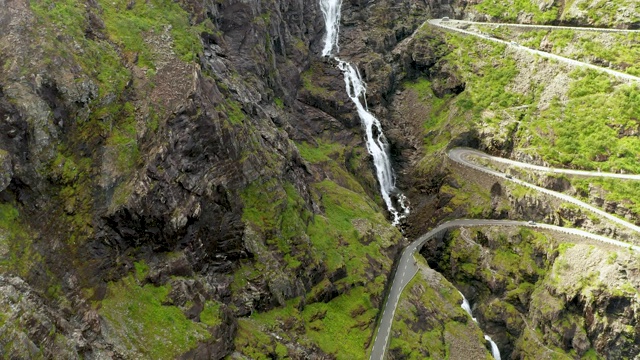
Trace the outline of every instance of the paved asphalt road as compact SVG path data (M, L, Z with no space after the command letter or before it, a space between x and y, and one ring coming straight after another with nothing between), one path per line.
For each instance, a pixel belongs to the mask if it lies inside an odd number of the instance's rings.
M440 19L432 19L427 22L433 26L445 29L446 30L453 31L499 43L543 57L556 60L573 66L587 68L607 73L620 79L632 81L640 81L640 78L635 76L610 69L582 62L546 52L532 49L506 41L482 34L454 27L453 25L459 22L455 20L443 21ZM623 33L630 32L627 30L616 30L612 29L608 32L618 32ZM495 23L479 23L477 24L499 25Z
M542 172L551 173L568 174L587 177L601 177L634 180L640 180L640 175L634 174L609 173L605 172L597 172L580 170L576 170L556 168L552 168L524 163L508 159L497 157L495 157L479 151L471 149L464 149L464 153L471 155L488 159L495 162L499 162L513 166ZM458 151L461 149L453 149Z
M403 250L382 315L370 357L371 360L383 360L389 340L394 314L401 294L404 288L418 271L414 258L415 252L428 240L440 232L451 228L481 226L523 226L575 235L585 238L635 250L640 252L640 247L577 229L559 227L552 225L506 220L459 219L444 223L423 235ZM503 173L484 167L469 160L469 156L479 156L507 163L513 166L519 166L544 171L560 170L526 164L500 158L496 158L472 149L454 148L447 154L452 160L462 165L536 190L575 204L633 230L640 232L640 227L627 222L592 206L564 194L559 193L513 178L506 178ZM623 174L610 174L606 173L567 170L563 172L583 176L616 177ZM628 175L625 179L639 179L634 175Z
M626 33L640 33L640 30L619 29L605 28L583 27L558 26L550 25L519 24L515 23L499 23L477 22L461 20L454 20L452 19L448 21L451 24L487 25L491 26L510 27L526 29L538 29L561 30L586 31L597 32Z
M547 171L554 171L548 168L530 165L510 160L497 158L487 155L475 150L459 148L454 148L448 154L450 159L460 164L494 176L505 178L507 180L518 184L555 197L574 204L624 227L640 233L640 227L626 221L602 210L568 195L537 186L515 178L506 178L504 173L489 169L468 160L469 156L482 156L491 160L500 159L500 161L511 165L536 169L544 169ZM592 176L605 177L613 177L620 178L619 174L592 172ZM563 170L564 173L573 174L578 172L573 170ZM633 178L632 175L626 175L626 179L638 179L638 177ZM584 176L590 172L582 171L578 174ZM558 171L561 169L554 169Z
M452 228L464 226L524 226L576 235L586 238L634 250L640 252L640 247L577 229L565 228L544 224L534 224L520 221L498 220L459 219L450 221L442 224L422 236L404 249L399 262L378 328L370 358L372 360L383 360L389 340L393 319L400 295L407 284L418 271L414 258L414 254L426 241L442 231ZM457 148L451 150L448 155L451 160L468 167L533 189L579 206L629 229L640 233L640 227L623 220L581 201L567 195L546 189L515 178L506 178L505 174L482 166L469 160L470 156L480 157L514 166L545 172L560 173L576 175L636 180L640 180L640 175L619 174L559 169L538 166L490 156L476 150ZM552 59L574 66L588 68L607 73L621 79L633 81L640 81L639 77L541 51L528 48L520 45L451 26L457 23L510 26L525 28L543 28L626 33L638 31L630 30L580 28L511 24L480 23L452 20L443 22L440 18L427 21L430 25L504 44L511 47L547 58Z

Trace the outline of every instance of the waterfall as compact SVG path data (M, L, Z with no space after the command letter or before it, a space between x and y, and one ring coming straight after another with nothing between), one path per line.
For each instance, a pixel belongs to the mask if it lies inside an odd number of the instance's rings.
M470 304L466 298L462 293L459 294L463 297L463 301L461 305L461 306L469 315L472 319L473 321L477 323L477 319L474 317L473 317Z
M486 335L484 335L485 340L489 342L491 346L491 348L492 356L497 360L501 360L501 355L496 343L492 340L490 336Z
M334 58L338 63L338 67L343 73L347 94L356 107L366 135L367 151L372 155L378 181L380 185L382 198L393 218L393 224L397 225L409 212L409 208L406 204L406 198L395 186L395 179L388 155L388 143L378 119L368 111L368 107L366 103L366 85L362 79L358 70L353 65L334 56L334 51L338 50L338 38L340 22L340 11L342 0L320 0L320 6L324 17L326 30L325 41L322 55Z
M484 337L485 340L490 343L492 355L496 360L501 360L501 357L499 349L497 345L489 336L485 334ZM458 293L463 297L463 301L461 305L462 309L466 311L472 319L474 322L478 323L477 318L473 317L470 304L464 295L460 292Z
M340 7L341 9L342 0L320 0L320 5L325 21L326 34L324 47L322 52L322 56L329 56L333 53L333 49L338 50L338 38L341 14Z

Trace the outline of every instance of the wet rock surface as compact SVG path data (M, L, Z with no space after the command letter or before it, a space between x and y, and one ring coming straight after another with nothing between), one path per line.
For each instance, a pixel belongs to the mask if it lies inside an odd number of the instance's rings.
M219 307L215 325L206 326L207 336L174 356L185 358L242 358L236 340L252 314L285 307L294 298L304 299L295 306L300 312L309 303L328 303L365 282L350 283L346 265L329 269L303 228L326 215L327 189L315 186L328 179L367 198L366 210L375 213L378 188L355 111L345 92L343 78L335 63L319 56L324 34L323 18L316 1L178 1L190 26L197 26L197 55L188 61L181 57L172 27L164 25L141 33L145 49L130 50L124 42L114 39L105 1L88 1L72 12L80 25L58 26L23 0L3 0L0 21L0 157L0 274L0 306L0 354L10 357L103 358L136 357L139 349L126 347L109 314L91 305L113 297L116 289L147 263L148 271L133 282L128 292L168 290L157 306L175 308L192 324L202 324L212 303ZM400 188L409 196L413 212L405 225L405 236L416 237L445 217L467 215L455 202L454 190L467 189L443 161L422 167L424 119L434 110L417 95L400 88L401 83L427 77L436 100L456 96L467 86L457 67L441 59L451 50L442 37L429 33L417 39L411 35L428 17L473 17L459 1L344 1L339 57L356 64L368 85L367 104L385 127ZM507 298L533 328L543 327L543 343L584 354L591 346L614 357L633 355L635 317L628 294L614 296L611 288L593 298L582 290L566 291L550 287L545 292L570 310L533 312L533 295L527 291ZM485 180L490 189L491 211L481 215L494 218L515 217L588 224L590 218L569 208L558 212L547 202L531 196L513 196L496 182ZM382 243L379 257L363 260L367 283L381 282L402 242L399 233L359 218L350 223L360 244ZM268 335L263 353L275 358L285 352L292 358L328 359L336 357L301 336L283 340L274 328L249 328ZM514 356L526 357L526 347L513 339L526 339L525 323L504 314L481 310L489 333ZM512 152L514 129L454 132L449 145L477 147L499 155ZM474 303L491 303L487 288L504 298L509 290L502 280L471 277L457 280ZM251 222L246 212L255 193L273 195L256 202L274 205L275 211ZM282 321L276 326L298 336L306 331L306 323L325 319L326 309L304 320ZM339 150L313 162L300 144L318 148L337 143ZM109 48L98 63L114 65L99 75L95 64L82 62L97 51L94 47ZM625 217L636 216L618 202L605 202L595 189L588 196L601 199L603 206ZM553 269L552 254L538 252L534 261ZM548 179L546 185L555 189L568 189L562 179ZM131 14L136 5L117 2L121 14ZM449 246L441 241L432 250L443 257ZM478 242L491 249L496 240L478 235ZM420 320L435 317L416 303ZM371 320L362 321L356 327L372 334ZM382 302L379 291L368 298L373 308ZM448 275L460 264L435 267ZM302 218L298 225L284 222L282 218ZM439 319L428 326L446 326L448 319ZM537 275L526 271L520 275L532 282ZM427 331L424 324L413 324L415 332ZM568 327L558 322L561 317L574 324ZM621 134L634 135L631 128L619 130ZM56 5L49 4L46 13L55 13ZM452 308L450 316L465 323ZM594 267L608 261L594 258Z
M474 306L473 311L484 331L489 334L499 346L503 357L520 358L542 357L547 358L575 351L580 357L592 349L612 357L629 356L637 353L635 335L632 330L637 322L637 315L633 310L634 297L630 295L636 279L629 275L637 270L634 255L616 248L605 249L587 244L574 244L575 239L564 239L554 234L555 240L549 241L550 237L515 230L481 229L463 229L432 241L422 252L431 266L440 271L464 292Z
M38 302L23 305L49 309L39 322L75 321L81 335L62 325L59 346L46 336L53 327L26 336L18 327L3 326L7 354L23 357L37 356L43 348L46 356L69 358L131 357L137 349L123 347L117 325L121 315L91 310L86 300L101 302L113 298L115 286L128 286L129 293L170 289L161 306L178 308L195 324L212 301L220 305L220 324L207 329L209 338L181 355L185 358L222 358L233 352L238 318L283 306L290 299L302 296L324 281L328 288L309 299L313 302L329 301L350 290L353 285L338 283L348 277L344 269L329 270L319 262L304 233L296 235L296 258L304 261L295 272L284 271L285 255L271 240L279 234L248 223L244 216L247 191L252 186L266 186L282 197L284 186L291 186L300 197L299 213L322 214L318 197L310 191L312 182L322 181L331 171L305 161L292 141L317 144L315 138L325 137L349 148L345 164L363 183L364 191L374 198L378 192L370 161L364 152L359 122L345 91L341 73L334 64L318 57L325 26L317 2L271 1L180 2L191 24L206 28L197 34L203 47L191 63L182 61L173 42L173 29L167 26L142 33L143 50L130 51L127 44L114 40L107 6L122 6L118 3L89 2L68 21L81 23L79 34L71 25L64 28L25 1L9 0L0 19L0 46L4 65L0 85L0 200L16 226L0 232L0 255L5 259L19 242L28 240L23 258L7 271L20 273L26 287L10 290L22 295L39 294ZM109 82L85 65L97 45L111 50L105 55L116 62ZM316 347L290 344L291 353L321 358L324 353ZM263 272L240 282L236 273L239 267L266 266ZM150 267L148 275L130 284L128 279L142 262ZM365 70L372 76L389 65L375 62ZM381 259L372 259L374 277L382 271ZM418 23L416 18L408 29L398 31L398 38L406 37ZM73 277L74 288L57 285L62 278ZM395 43L395 35L379 48L383 52ZM122 15L135 11L135 4L123 6ZM394 249L382 258L387 268ZM357 226L373 234L367 221ZM355 187L351 180L338 180L344 186ZM41 46L52 41L58 48ZM71 297L70 305L57 306ZM8 52L16 43L25 45ZM386 74L385 87L393 80Z

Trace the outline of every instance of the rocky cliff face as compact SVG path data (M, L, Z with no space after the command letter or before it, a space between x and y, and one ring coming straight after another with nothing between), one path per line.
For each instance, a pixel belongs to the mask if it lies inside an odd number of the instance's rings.
M485 329L499 345L503 356L509 358L552 358L556 356L582 357L600 354L606 358L631 357L637 354L635 329L637 321L633 299L636 266L633 254L612 248L607 251L598 244L573 244L571 239L564 239L569 243L556 243L549 235L533 233L527 230L513 231L502 229L461 229L446 236L423 253L433 268L438 269L460 286L474 305L474 312Z
M117 358L159 357L210 358L365 358L394 256L406 240L385 218L370 160L363 143L359 123L335 64L319 57L325 25L316 1L104 1L4 0L0 2L0 270L0 354L6 357ZM504 189L481 190L443 165L441 146L468 145L508 155L518 143L515 121L507 121L501 130L443 122L443 118L471 120L464 105L451 103L467 96L469 64L450 60L454 46L438 32L414 32L428 17L501 17L481 2L384 0L343 2L340 56L357 64L368 85L368 105L385 126L400 186L410 196L413 212L403 230L411 238L447 216L522 217L579 219L583 214L558 213L539 199L516 196L507 200ZM518 15L522 20L540 22L549 11L590 25L600 10L588 11L577 0L569 9L547 1ZM600 354L611 346L602 334L622 334L632 324L617 320L615 329L595 320L581 327ZM545 343L567 350L567 344L555 340L562 331L554 327L556 313L524 314L545 329ZM447 327L449 317L466 324L453 306L447 317L433 320L445 338L460 329ZM600 311L607 301L586 302L574 314ZM476 348L478 331L470 324L464 332ZM500 340L516 354L523 350L509 338ZM409 303L425 297L418 283ZM621 356L634 352L632 345L623 341ZM576 348L584 349L585 337L576 335ZM484 73L486 64L472 64L475 73ZM467 207L482 198L490 207ZM634 14L625 15L624 26L632 26ZM548 90L548 98L567 95ZM443 265L439 269L448 276L451 269ZM426 79L429 86L411 85ZM546 66L531 65L530 73ZM393 354L402 359L402 348Z
M521 53L456 36L444 35L428 30L418 32L415 37L431 44L422 68L427 70L406 78L390 105L393 123L416 124L412 129L413 147L406 147L404 159L410 159L403 180L414 182L409 193L414 206L409 231L418 235L437 222L450 218L498 218L537 219L546 222L579 227L634 242L634 234L625 234L615 227L570 205L558 203L521 188L503 183L443 160L448 147L471 146L496 155L532 163L545 163L561 167L598 168L606 165L606 155L588 154L590 163L567 157L562 160L549 156L563 140L580 136L583 126L568 134L559 129L569 122L572 105L564 106L578 100L584 106L586 98L579 98L577 91L584 89L587 83L562 75L574 70L553 68L557 64L535 61ZM498 344L505 358L603 357L608 358L636 356L633 315L635 287L616 277L599 276L616 268L627 274L634 271L635 264L617 265L617 259L629 255L625 249L607 249L598 244L584 244L580 240L549 234L544 242L528 233L515 234L507 230L462 229L441 240L432 240L422 252L432 266L463 291L474 305L474 312L483 328ZM611 187L604 191L602 182L561 178L537 178L528 173L508 171L515 176L556 190L568 192L634 221L631 193L614 201ZM522 16L538 11L523 9L513 14L506 10L488 17L487 1L467 5L463 17L474 19L474 12L497 21L541 22L532 17L526 21ZM443 79L458 79L463 86L448 92L441 91L442 79L437 76L445 68L451 73ZM399 344L396 355L401 359L420 350ZM592 4L591 14L576 23L595 24L593 14L603 10ZM618 318L613 309L622 302L626 317ZM397 331L418 327L418 322L406 321ZM554 9L554 21L566 21L561 9ZM605 90L595 90L589 101L604 95ZM632 139L616 132L609 144L624 138ZM512 60L504 62L491 55L492 51ZM554 124L553 129L539 131L545 124ZM605 338L621 344L602 345ZM631 26L626 20L610 26ZM626 87L612 80L613 88L620 89ZM528 85L532 79L541 87L533 88ZM494 35L509 37L502 30ZM544 139L545 145L534 139L539 136ZM537 39L526 45L537 47ZM581 140L593 147L595 141ZM623 203L624 209L617 211L618 203ZM556 41L548 50L559 48ZM555 243L551 238L556 238L566 244ZM621 103L613 108L626 108Z
M233 318L260 309L268 309L300 294L329 275L320 263L305 264L296 275L281 272L282 252L259 245L272 238L265 228L250 229L245 217L252 200L251 186L277 194L271 200L282 201L285 185L299 200L294 212L323 213L309 187L314 175L290 139L307 139L305 128L298 130L300 119L308 119L311 112L297 100L301 72L308 68L322 39L323 23L316 2L182 2L174 5L115 2L30 2L18 1L3 2L3 15L0 20L3 69L0 83L2 170L2 270L20 275L51 308L35 317L37 325L53 322L58 318L97 318L88 300L100 301L111 296L106 282L119 280L132 270L134 262L150 264L152 270L138 281L166 287L174 276L192 278L187 286L170 283L188 317L198 317L207 302L222 303L219 316ZM70 339L73 356L98 356L108 349L114 354L142 351L135 343L129 350L108 344L120 341L116 319L109 322L106 333L94 325L85 334L83 321L70 325L50 325L44 333L14 333L11 327L20 311L9 311L2 339L7 355L23 356L45 346L55 338ZM268 266L273 276L260 275L253 284L230 290L233 274L242 258L251 264L266 256L274 259ZM227 326L225 321L210 327L211 337L223 339L223 345L204 342L212 357L220 358L230 351L237 325ZM312 257L308 249L301 250L300 259ZM328 123L326 117L315 115L314 121ZM28 291L26 285L14 288L17 293ZM180 254L177 261L162 254ZM283 209L277 208L272 215L276 218ZM63 355L53 347L50 354Z
M476 322L461 308L462 298L456 288L439 273L428 266L424 260L420 258L419 263L420 270L416 276L407 286L400 300L394 322L394 332L390 340L389 358L394 359L421 358L444 359L448 358L473 359L488 359L492 358L486 347L486 341Z
M370 333L384 278L401 236L386 222L376 201L377 186L339 70L317 57L325 29L317 3L295 1L155 2L5 1L0 22L3 65L0 85L1 175L0 179L2 272L7 273L8 295L2 299L1 342L6 356L119 357L156 356L147 348L163 349L163 356L222 358L232 352L234 341L242 343L239 352L280 353L283 339L267 345L256 335L265 329L236 319L286 305L288 300L305 296L309 305L363 292L372 296L362 321L363 333ZM396 16L375 27L380 34L370 38L379 57L412 32L427 13L426 4L397 1L380 4L345 3L345 24L354 29L394 8ZM322 342L284 342L289 354L323 354ZM384 91L371 91L373 99L392 88L394 79L370 67L369 77L386 78ZM343 248L368 254L368 264L360 265L341 254ZM183 330L158 335L165 317L173 318ZM144 325L151 312L157 325ZM417 11L408 23L401 15ZM354 44L360 33L345 38ZM189 333L189 342L176 340Z

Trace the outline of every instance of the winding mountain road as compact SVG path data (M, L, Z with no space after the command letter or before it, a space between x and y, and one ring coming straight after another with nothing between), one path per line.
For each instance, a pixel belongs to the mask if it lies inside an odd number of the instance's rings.
M561 56L538 50L533 49L510 42L492 37L489 35L481 34L451 26L459 22L456 20L442 21L442 19L432 19L427 22L433 26L447 30L485 39L486 40L506 45L517 49L523 51L546 58L555 60L576 67L587 68L606 73L620 79L628 81L640 81L640 77L635 76L607 68L594 65L582 62ZM485 23L463 22L469 24L516 26L524 27L519 25L511 24ZM636 30L625 30L609 29L609 32L617 32L624 33L632 32ZM571 28L569 29L589 30L594 31L594 28ZM556 28L552 26L545 26L545 28ZM598 31L604 31L604 29L598 29ZM566 29L568 27L562 27Z
M448 157L452 157L452 153L456 153L455 158L465 154L488 159L491 161L503 163L508 165L532 170L545 173L566 174L587 177L616 178L619 179L636 180L640 180L640 175L634 174L628 174L586 171L584 170L577 170L557 168L553 168L525 163L503 158L492 156L477 150L457 148L451 150Z
M388 346L394 314L403 290L416 274L418 270L414 257L415 252L427 241L443 231L456 227L495 226L507 226L528 227L574 235L640 252L640 247L606 237L590 233L582 230L529 222L506 220L459 219L443 223L420 237L403 250L384 308L370 356L370 360L383 360ZM551 168L491 156L476 150L461 148L454 148L448 154L449 159L461 165L521 185L574 204L633 231L640 233L640 227L626 221L593 206L567 195L534 185L481 165L472 161L471 157L479 157L517 167L548 173L559 173L572 175L635 180L640 180L640 175L622 174ZM640 31L596 28L582 28L511 24L481 23L453 20L432 19L427 21L429 25L507 45L530 53L578 67L588 68L609 74L617 78L629 81L640 81L639 77L541 51L528 48L520 45L451 26L456 23L511 26L525 28L564 29L590 31L627 33Z
M455 162L493 176L504 178L507 180L568 202L583 208L591 212L607 219L617 224L636 232L640 233L640 227L575 198L565 194L534 185L525 181L514 178L506 178L505 174L470 161L469 158L473 156L480 156L488 159L492 161L499 161L514 166L538 170L544 169L547 172L554 172L586 176L609 177L629 179L640 179L637 175L631 175L593 172L557 169L552 169L523 163L511 160L494 157L472 149L454 148L448 154L449 158Z
M640 252L640 247L599 235L590 233L582 230L538 223L532 223L521 221L501 220L465 219L459 219L443 223L417 239L403 250L383 312L370 358L372 360L382 360L386 351L394 315L402 291L419 270L413 257L416 251L427 241L443 231L454 228L461 227L490 226L504 226L527 227L579 236L588 239L594 240ZM469 158L473 156L487 158L493 161L499 161L514 166L549 172L561 172L583 176L618 177L613 175L625 175L624 179L640 179L639 175L631 175L556 169L547 168L491 156L476 150L460 148L454 148L448 154L449 158L453 161L467 167L519 184L573 203L609 219L614 218L616 222L633 230L640 232L640 228L592 206L566 195L543 188L537 186L515 178L506 178L505 174L472 162Z
M555 30L562 30L585 31L597 32L616 33L640 33L640 30L622 29L603 28L587 27L574 27L566 26L544 25L527 24L507 23L473 22L475 21L457 20L450 19L452 20L444 21L445 23L475 25L493 26L508 27L526 29ZM427 22L435 21L436 19L432 19ZM443 22L441 18L437 20Z

